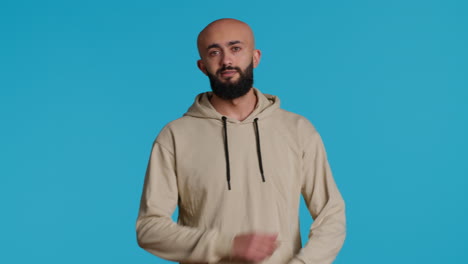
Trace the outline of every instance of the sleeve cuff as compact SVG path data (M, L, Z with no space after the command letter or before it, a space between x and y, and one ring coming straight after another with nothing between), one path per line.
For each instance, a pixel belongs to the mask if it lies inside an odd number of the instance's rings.
M216 251L216 255L220 257L220 259L226 258L230 258L232 253L232 245L234 237L233 235L229 235L219 234L219 237L217 242Z

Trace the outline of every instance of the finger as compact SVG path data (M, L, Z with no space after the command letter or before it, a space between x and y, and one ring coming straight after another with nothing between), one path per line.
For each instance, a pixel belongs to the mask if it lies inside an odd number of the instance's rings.
M252 250L263 256L271 256L276 249L277 248L277 244L274 242L269 242L265 243L265 241L259 241L259 243L256 243L252 245Z
M262 242L269 245L273 245L276 244L277 238L278 237L275 233L275 235L268 235L263 237L263 241Z
M254 255L254 260L257 261L257 262L262 261L270 257L274 252L274 250L272 249L265 251L257 251Z
M249 253L249 259L255 261L260 261L272 255L277 247L276 239L278 235L276 234L262 234L256 233L252 234L250 243L249 248L250 248Z
M275 251L275 247L274 246L266 245L260 245L252 249L254 253L255 252L264 255L269 256Z
M269 256L267 252L265 250L257 248L250 248L246 256L249 261L259 262L265 259Z

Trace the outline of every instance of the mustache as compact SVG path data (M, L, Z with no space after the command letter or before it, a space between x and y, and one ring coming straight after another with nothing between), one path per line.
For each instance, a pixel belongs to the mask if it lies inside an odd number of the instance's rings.
M240 73L242 73L242 70L238 67L230 66L227 66L223 67L216 71L218 72L215 73L219 74L224 71L229 70L235 70Z

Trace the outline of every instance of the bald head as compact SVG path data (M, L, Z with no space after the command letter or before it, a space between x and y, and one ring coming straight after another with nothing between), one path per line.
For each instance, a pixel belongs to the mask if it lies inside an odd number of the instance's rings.
M244 43L248 49L252 50L255 48L255 44L254 35L252 30L249 25L239 20L226 18L214 21L205 27L199 34L197 40L197 44L199 53L201 58L203 58L205 52L210 46L224 44L219 42L239 41Z
M242 83L252 85L252 83L248 84L253 78L253 68L256 68L259 63L261 55L260 50L255 49L255 45L254 36L251 28L244 22L234 19L220 19L211 23L207 26L199 33L197 41L200 58L197 62L197 66L203 73L209 77L213 87L214 82L222 83L224 85L235 85ZM230 90L232 88L221 88Z

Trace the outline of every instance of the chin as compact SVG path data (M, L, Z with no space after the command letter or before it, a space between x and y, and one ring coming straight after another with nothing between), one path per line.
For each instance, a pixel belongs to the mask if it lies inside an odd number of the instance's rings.
M229 78L224 79L224 82L234 84L238 82L239 78L237 77L238 78L233 77L229 77Z

